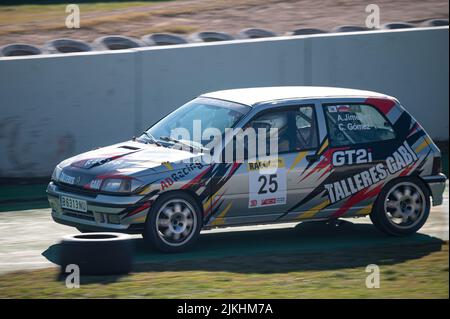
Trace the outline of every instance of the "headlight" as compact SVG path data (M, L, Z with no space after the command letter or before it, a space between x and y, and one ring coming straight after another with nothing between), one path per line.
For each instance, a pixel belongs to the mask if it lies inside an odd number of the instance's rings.
M56 166L52 174L51 179L51 180L56 181L58 181L61 173L62 172L62 168L58 166Z
M103 191L110 192L129 193L133 192L140 187L144 185L142 182L138 180L130 178L110 178L103 180L100 190Z

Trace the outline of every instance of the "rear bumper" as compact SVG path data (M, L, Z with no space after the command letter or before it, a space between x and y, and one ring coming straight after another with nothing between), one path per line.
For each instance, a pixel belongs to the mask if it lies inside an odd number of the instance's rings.
M148 208L142 200L144 196L114 196L98 195L88 196L84 194L74 193L63 190L55 184L51 182L47 188L47 195L51 210L51 214L54 221L61 224L74 227L88 231L110 231L128 233L138 233L142 232L146 216L148 212ZM87 201L87 212L80 212L63 209L60 203L60 197L61 195ZM140 208L145 206L145 210Z
M442 174L437 175L422 177L422 179L426 182L429 187L430 188L433 201L433 206L435 206L442 205L443 201L443 195L445 190L447 178L444 174L440 173Z

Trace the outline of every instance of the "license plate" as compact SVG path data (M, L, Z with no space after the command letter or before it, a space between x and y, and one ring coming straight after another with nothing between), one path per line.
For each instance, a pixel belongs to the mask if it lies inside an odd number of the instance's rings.
M61 196L60 199L60 203L62 208L81 212L87 212L87 202L84 200L82 200L65 196Z

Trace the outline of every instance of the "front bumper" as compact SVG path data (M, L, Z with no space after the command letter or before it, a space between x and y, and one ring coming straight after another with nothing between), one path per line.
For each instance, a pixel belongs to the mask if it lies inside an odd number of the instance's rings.
M422 177L425 182L426 182L430 189L433 201L433 206L435 206L442 205L443 201L443 195L445 190L447 178L444 174L440 173L442 174L437 175Z
M74 227L88 231L110 231L130 233L138 233L142 232L149 208L143 200L143 196L116 196L97 194L84 194L65 190L61 187L52 182L47 186L47 194L53 220L58 223ZM87 201L87 212L78 212L61 208L60 199L60 195ZM140 208L145 207L145 209Z

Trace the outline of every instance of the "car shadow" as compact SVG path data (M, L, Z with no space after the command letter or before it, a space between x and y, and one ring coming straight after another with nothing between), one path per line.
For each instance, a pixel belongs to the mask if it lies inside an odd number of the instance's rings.
M148 248L143 239L139 238L133 239L135 246L134 263L133 272L188 271L221 271L241 273L285 273L293 271L324 270L337 270L345 268L365 267L370 264L383 265L401 263L407 261L421 258L433 252L440 251L444 241L438 238L419 233L406 237L389 237L378 231L372 224L354 223L342 220L338 225L319 222L313 222L301 223L292 228L265 229L245 231L232 231L203 233L194 247L189 252L173 254L162 253ZM56 244L49 247L42 255L52 262L58 265L58 256L61 244ZM114 282L121 276L105 276L98 279L101 283Z

